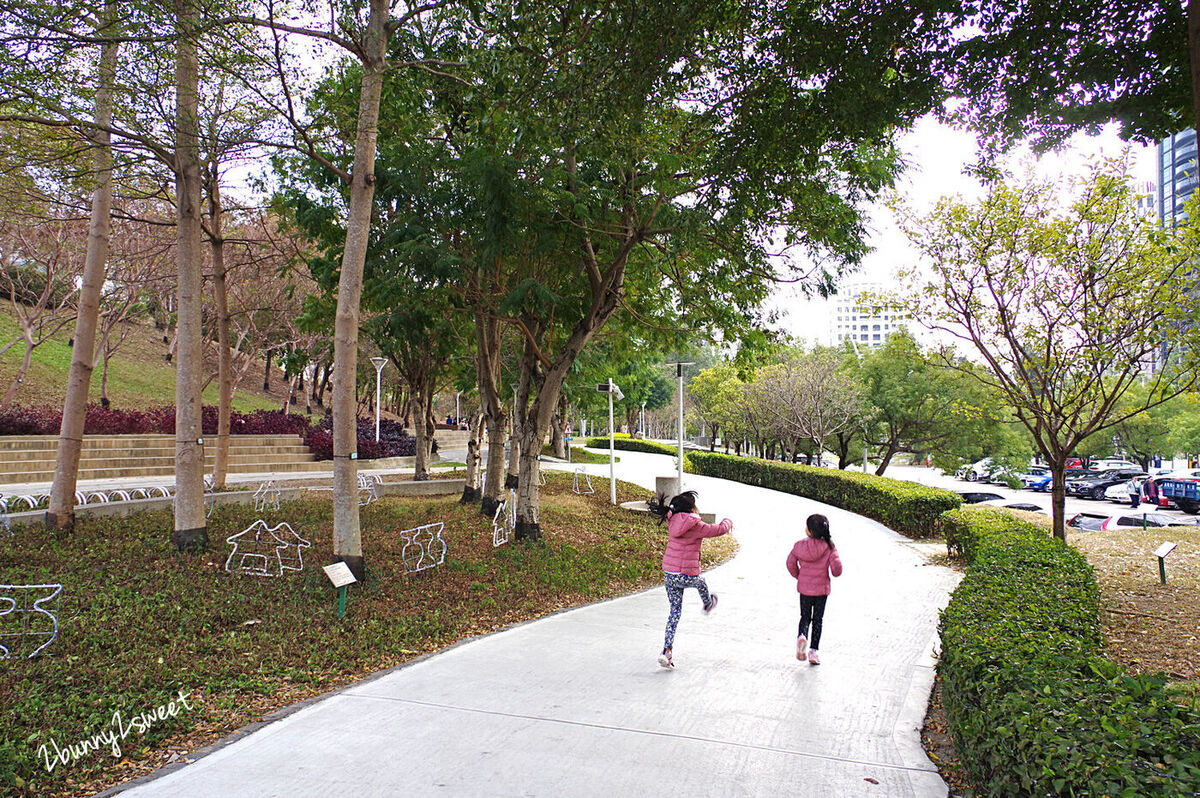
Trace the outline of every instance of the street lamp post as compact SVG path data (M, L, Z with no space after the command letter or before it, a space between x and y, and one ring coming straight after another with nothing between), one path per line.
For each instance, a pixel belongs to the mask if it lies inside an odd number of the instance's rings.
M376 396L376 409L375 440L377 443L380 439L381 409L381 376L382 370L387 363L387 359L383 357L372 357L371 362L375 366L377 373Z
M677 361L666 365L675 365L677 369L678 389L678 470L677 475L678 483L677 492L683 492L684 428L683 375L683 366L692 365L692 362Z
M610 460L610 500L612 504L616 505L615 470L615 445L614 422L614 393L618 399L624 399L623 391L609 378L607 383L598 385L597 390L608 394L609 402L609 416Z

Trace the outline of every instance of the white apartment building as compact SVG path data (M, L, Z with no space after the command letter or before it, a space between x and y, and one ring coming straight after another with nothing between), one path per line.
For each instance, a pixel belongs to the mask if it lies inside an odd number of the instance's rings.
M886 292L885 286L879 283L855 283L842 288L834 299L835 305L832 323L832 340L836 346L849 339L859 348L881 346L891 332L906 328L906 321L902 314L889 311L877 314L867 304L871 295L880 295Z

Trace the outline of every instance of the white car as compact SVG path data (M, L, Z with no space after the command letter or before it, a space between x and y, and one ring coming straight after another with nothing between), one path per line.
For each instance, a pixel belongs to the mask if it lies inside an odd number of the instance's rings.
M1115 503L1126 504L1130 504L1129 482L1125 481L1111 486L1105 490L1104 498Z
M1101 471L1107 471L1124 468L1140 469L1142 467L1138 464L1124 459L1109 458L1096 461L1090 465L1092 470Z
M1193 526L1197 525L1197 519L1185 519L1152 510L1148 511L1132 510L1109 517L1101 525L1101 530L1112 530L1122 528L1130 528L1180 526Z
M955 475L960 479L964 479L969 482L973 482L986 480L989 474L992 470L992 458L986 457L972 464L962 467Z

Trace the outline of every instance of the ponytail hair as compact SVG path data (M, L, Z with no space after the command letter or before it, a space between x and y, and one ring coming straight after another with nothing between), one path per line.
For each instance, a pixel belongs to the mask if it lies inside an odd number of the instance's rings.
M675 496L668 502L665 494L658 494L647 502L650 512L657 517L657 522L661 525L672 514L693 512L695 510L697 493L693 491L686 491Z
M811 533L813 538L820 540L826 543L828 547L833 548L830 531L829 524L827 517L821 514L813 514L808 517L806 522L807 528Z

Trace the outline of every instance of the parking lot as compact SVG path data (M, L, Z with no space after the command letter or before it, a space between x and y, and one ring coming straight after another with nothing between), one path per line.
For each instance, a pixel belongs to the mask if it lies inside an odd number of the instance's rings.
M934 468L914 466L890 466L884 476L943 488L957 492L966 492L970 491L994 493L1006 499L1036 505L1048 514L1051 510L1051 497L1049 493L1029 490L1014 490L1005 485L1000 485L984 482L970 482L947 475ZM1114 515L1130 509L1128 500L1120 504L1109 501L1100 501L1069 496L1065 500L1066 516L1068 520L1074 515L1081 512ZM1154 510L1186 521L1195 521L1198 517L1173 509ZM1144 501L1138 510L1146 511L1151 509Z

